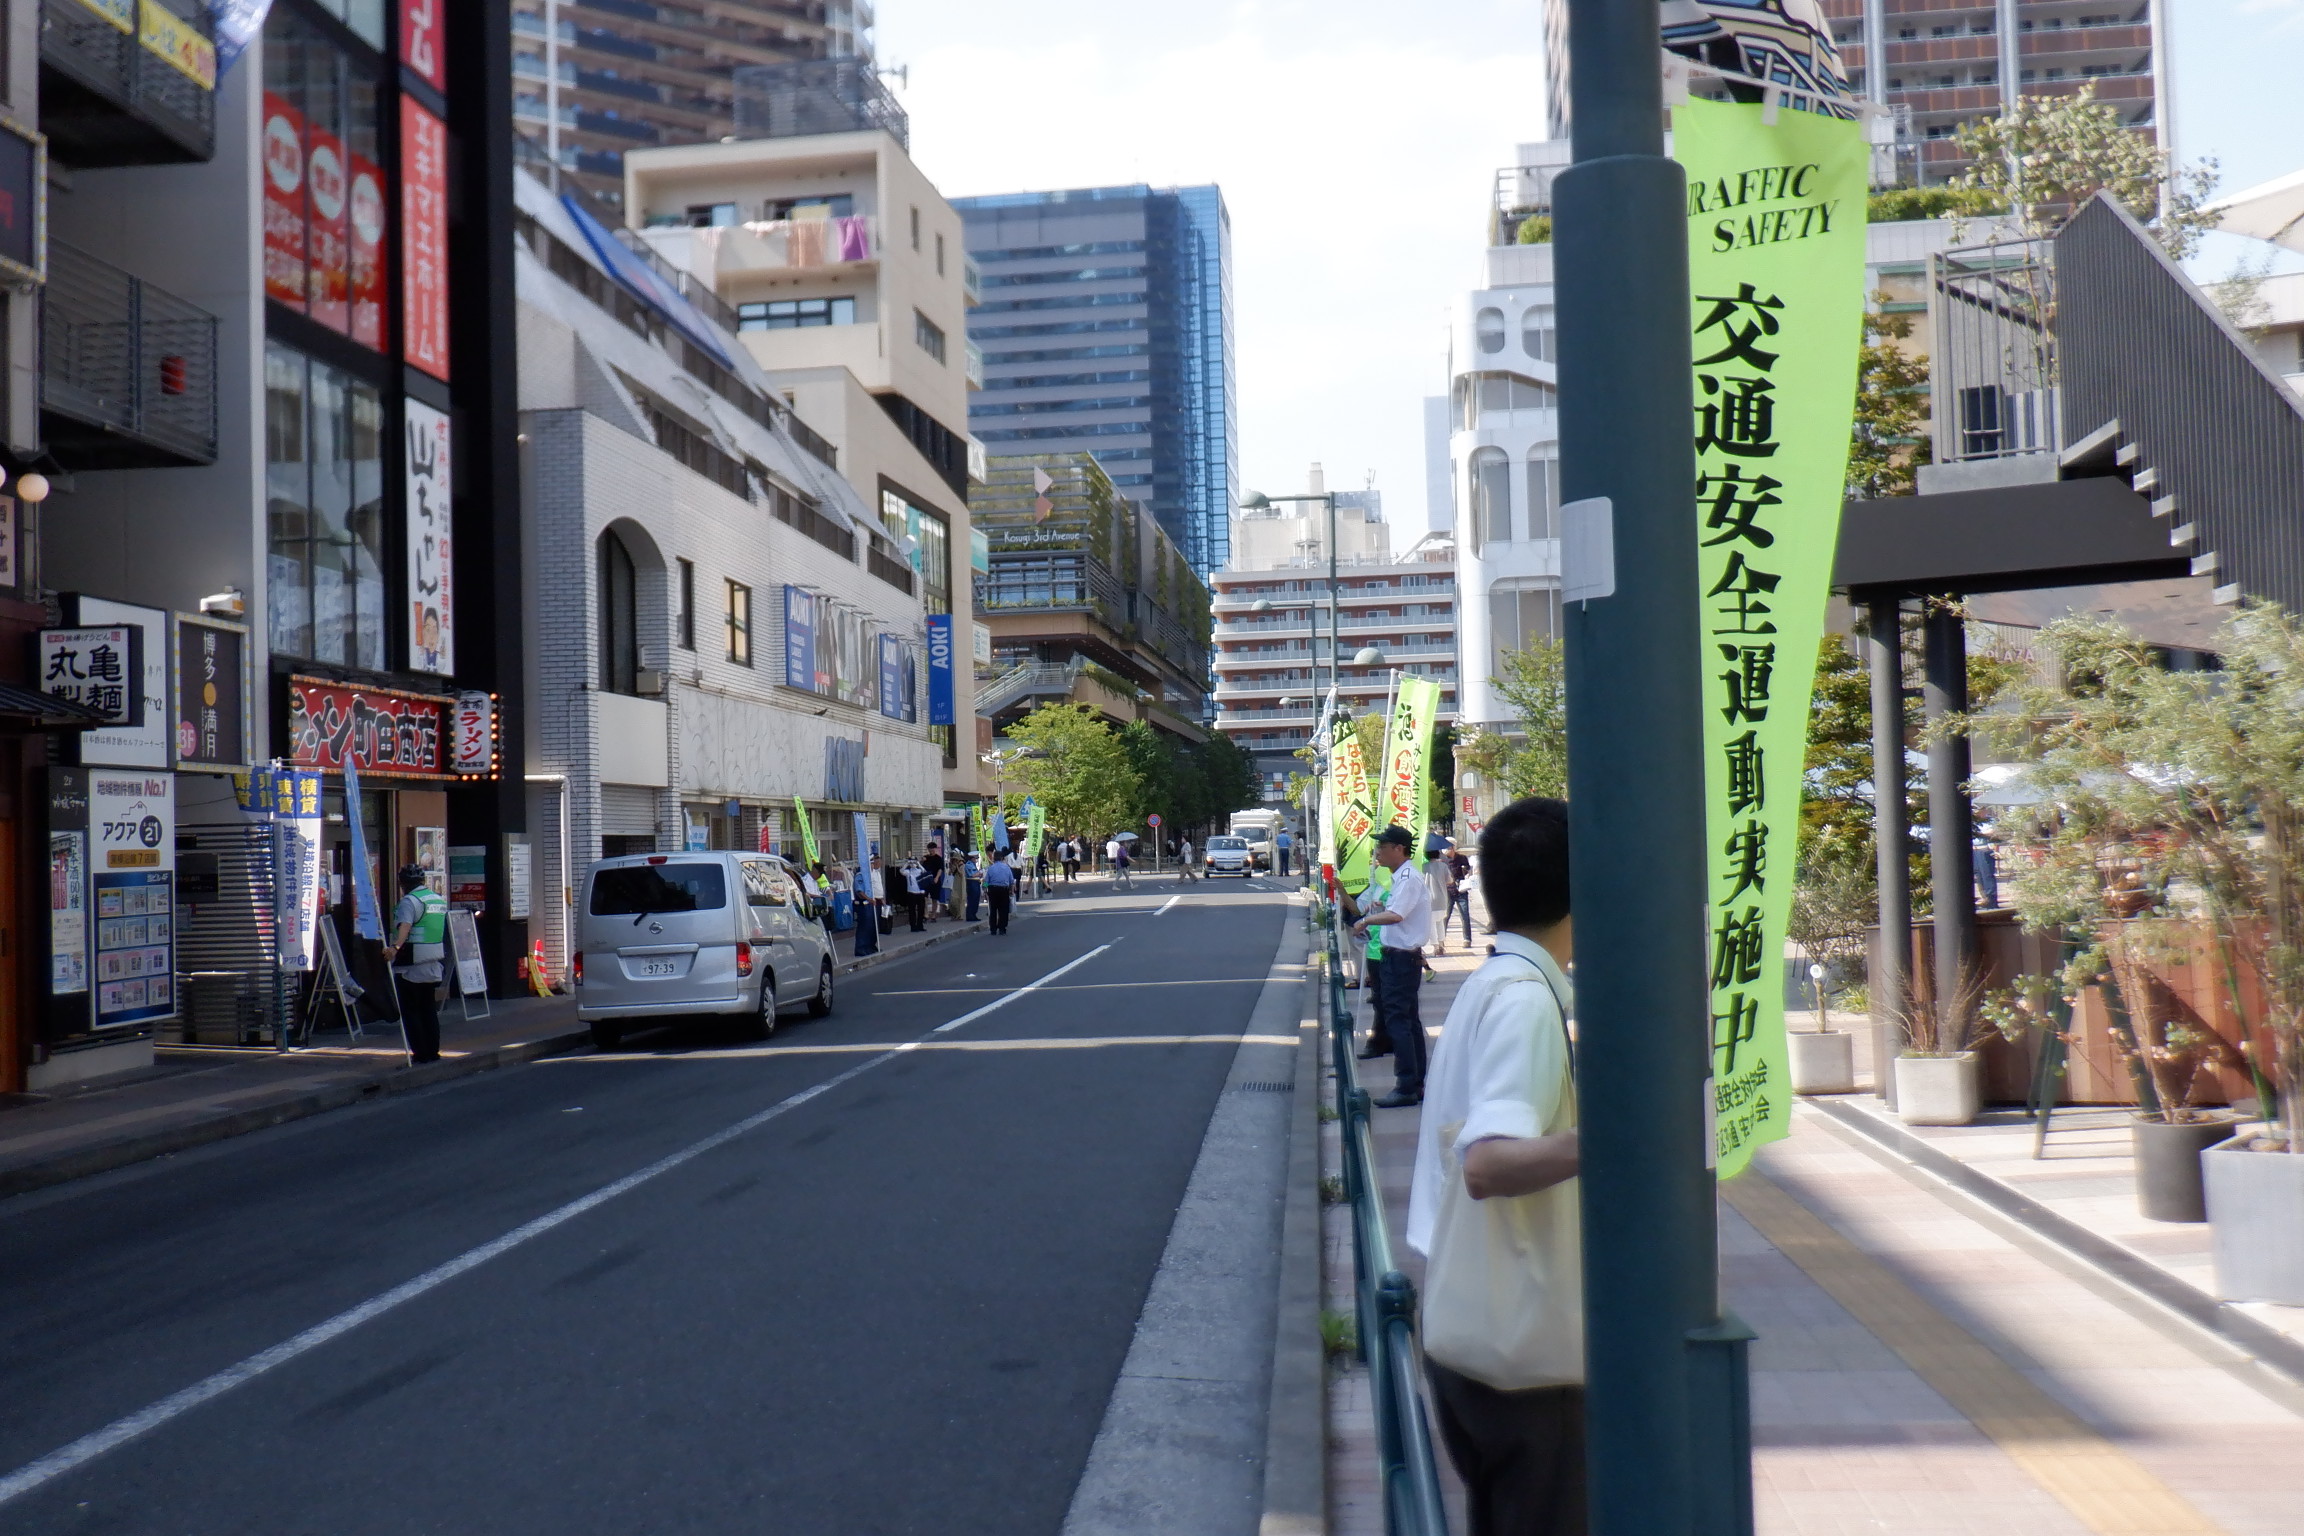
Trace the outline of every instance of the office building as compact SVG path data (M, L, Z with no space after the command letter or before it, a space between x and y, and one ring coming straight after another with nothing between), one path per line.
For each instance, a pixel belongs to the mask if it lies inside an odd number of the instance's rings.
M985 387L971 407L971 429L992 453L1020 455L1092 453L1122 495L1143 502L1203 576L1224 564L1238 470L1228 211L1217 186L1158 189L1139 185L956 198L982 278L984 302L969 316L969 335L985 352Z
M1425 534L1404 551L1394 551L1377 491L1336 492L1338 642L1331 643L1329 599L1329 518L1322 502L1286 502L1234 513L1230 561L1212 577L1216 617L1216 727L1251 755L1264 801L1282 802L1291 775L1308 771L1295 753L1306 745L1332 685L1344 711L1357 715L1383 711L1395 671L1430 678L1442 685L1442 721L1458 716L1457 607L1453 537L1444 531ZM1322 466L1313 465L1307 490L1324 491ZM1356 659L1371 646L1380 654L1364 665Z
M515 0L513 15L516 126L582 188L615 208L622 204L624 152L647 146L714 142L742 128L738 76L748 67L814 60L843 60L868 72L872 55L872 0Z

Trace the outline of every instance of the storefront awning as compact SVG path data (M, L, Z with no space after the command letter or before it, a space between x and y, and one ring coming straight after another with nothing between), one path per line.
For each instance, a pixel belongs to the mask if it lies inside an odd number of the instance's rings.
M109 723L109 717L99 710L17 685L0 683L0 722L45 729L80 730L92 729Z

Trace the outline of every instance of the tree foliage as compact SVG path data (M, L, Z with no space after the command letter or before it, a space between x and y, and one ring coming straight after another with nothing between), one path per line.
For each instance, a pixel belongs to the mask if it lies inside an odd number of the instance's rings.
M1868 200L1868 222L1888 223L2003 212L2007 204L1982 189L1952 184L1938 184L1889 188L1871 193Z
M1909 315L1874 313L1865 317L1846 488L1850 499L1873 499L1914 494L1918 467L1930 461L1933 447L1925 429L1929 416L1929 367L1927 358L1898 345L1911 336L1912 323Z
M1052 825L1093 835L1128 826L1138 817L1142 787L1125 743L1090 706L1048 703L1032 711L1009 727L1007 735L1024 754L1014 758L1006 774L1041 802Z
M1991 206L2011 209L2021 239L2044 240L2098 191L2108 192L2179 260L2188 255L2217 218L2203 208L2217 181L2217 163L2211 159L2181 169L2150 138L2123 125L2116 108L2096 100L2093 81L2070 94L2024 96L2000 115L1975 119L1957 129L1956 142L1973 164L1951 185L1985 199Z
M1567 794L1567 724L1564 645L1559 639L1541 637L1506 654L1493 686L1514 710L1517 730L1509 734L1480 728L1455 743L1456 761L1489 777L1514 799L1535 795L1563 797Z

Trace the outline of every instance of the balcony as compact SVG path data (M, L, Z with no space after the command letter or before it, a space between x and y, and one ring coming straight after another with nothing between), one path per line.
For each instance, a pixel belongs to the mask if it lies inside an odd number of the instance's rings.
M982 282L979 267L972 258L963 255L961 259L963 292L965 304L972 308L982 304Z
M964 373L966 384L972 389L981 390L985 387L984 354L980 345L972 339L964 342L965 350ZM983 476L972 473L971 478L980 480Z
M40 119L55 160L78 169L208 161L215 154L214 91L140 41L135 31L124 32L79 0L45 0L41 38ZM199 37L214 37L206 6L191 0L158 0L158 6Z
M217 459L217 319L188 302L59 241L50 241L49 280L42 294L41 391L43 431L57 459L71 470L211 465Z

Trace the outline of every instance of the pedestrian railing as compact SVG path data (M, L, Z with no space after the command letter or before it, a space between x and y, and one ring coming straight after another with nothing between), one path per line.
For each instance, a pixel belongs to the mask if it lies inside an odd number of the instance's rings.
M1344 1189L1353 1217L1358 1355L1368 1364L1388 1536L1446 1536L1447 1528L1430 1428L1419 1383L1415 1285L1394 1264L1372 1144L1369 1095L1359 1085L1354 1053L1352 1014L1345 992L1337 918L1330 910L1328 940L1330 1033L1343 1149Z

